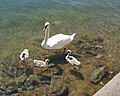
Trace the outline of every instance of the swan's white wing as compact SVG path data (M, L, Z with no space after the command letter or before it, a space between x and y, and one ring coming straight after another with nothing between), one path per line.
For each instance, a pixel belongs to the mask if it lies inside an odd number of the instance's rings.
M81 64L75 57L71 56L68 57L72 59L69 60L69 62L76 65L80 65Z
M56 44L60 44L56 46L60 46L64 45L68 40L70 43L70 37L71 36L62 34L58 34L56 35L55 35L49 38L47 42L47 46L48 45L51 47L55 46Z

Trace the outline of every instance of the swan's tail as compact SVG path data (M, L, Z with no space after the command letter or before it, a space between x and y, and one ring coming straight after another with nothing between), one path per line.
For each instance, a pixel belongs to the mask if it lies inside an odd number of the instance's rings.
M73 34L70 36L71 40L71 42L76 34L75 32L74 34Z

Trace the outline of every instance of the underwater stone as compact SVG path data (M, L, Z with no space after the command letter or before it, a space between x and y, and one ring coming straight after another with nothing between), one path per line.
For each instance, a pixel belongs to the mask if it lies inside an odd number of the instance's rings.
M4 96L2 95L5 94L5 90L1 88L0 89L0 96Z
M49 91L50 95L51 96L64 96L68 95L68 88L69 87L65 86L65 84L63 76L59 75L54 75L51 79L51 83Z
M26 79L26 82L28 82L32 85L37 85L41 83L41 80L35 75L30 75L29 78Z
M25 68L25 75L27 76L35 74L34 73L34 72L33 68Z
M51 82L51 77L46 75L43 75L41 79L41 84L50 84Z
M100 67L94 70L93 71L90 77L90 81L93 83L98 84L106 74L107 72L105 68L105 66L101 67Z
M8 95L14 94L19 92L18 91L18 90L14 88L12 88L7 90L6 90L5 94Z

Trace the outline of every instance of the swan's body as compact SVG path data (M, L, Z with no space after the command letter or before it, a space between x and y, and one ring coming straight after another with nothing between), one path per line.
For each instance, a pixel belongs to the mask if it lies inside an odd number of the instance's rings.
M69 50L67 50L68 53L66 57L65 58L69 63L76 67L77 66L81 65L81 64L74 56L70 56L71 51Z
M29 54L28 49L24 49L22 53L20 54L20 58L22 61L28 58L29 56Z
M71 56L69 56L69 53L65 58L67 61L73 65L77 65L77 66L81 64L75 57Z
M45 32L45 37L42 43L41 44L42 47L46 49L58 49L62 48L66 45L70 43L73 39L76 33L75 33L71 35L57 34L49 38L50 28L50 24L51 23L47 22L46 21L44 30Z
M44 60L46 61L38 60L35 59L34 62L35 63L37 67L47 67L48 65L48 63L49 59Z

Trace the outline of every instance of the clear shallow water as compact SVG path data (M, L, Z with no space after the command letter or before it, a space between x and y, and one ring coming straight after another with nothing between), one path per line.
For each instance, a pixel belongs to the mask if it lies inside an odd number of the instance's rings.
M27 43L26 42L31 40L31 42L34 41L30 38L39 38L36 36L43 35L41 32L44 22L49 21L52 23L52 30L51 34L62 32L65 33L70 34L74 32L96 32L103 28L109 29L109 27L114 26L115 26L115 28L120 26L120 21L119 23L120 17L120 0L0 0L0 39L1 37L0 45L1 45L0 49L1 57L6 57L6 55L14 54L13 51L18 52L24 48L23 43Z
M56 22L60 22L64 23L66 22L70 24L73 26L77 24L81 26L81 22L88 20L86 21L88 21L92 19L95 19L91 21L99 20L96 22L101 22L117 24L119 27L120 11L120 0L0 0L0 33L2 34L3 32L6 33L8 28L12 28L20 27L24 24L28 24L31 22L37 23L34 25L42 25L45 21Z
M30 16L38 14L42 13L40 14L46 13L47 16L47 12L50 12L54 14L55 13L59 13L57 14L64 12L63 14L67 14L68 11L73 10L71 11L76 11L76 15L78 11L79 12L83 12L83 11L87 13L91 13L99 16L107 16L113 18L120 18L120 0L0 0L0 20L2 24L3 24L11 19L19 18L23 16L27 17Z
M8 31L7 29L10 28L16 27L21 27L21 25L30 23L31 22L35 22L37 26L38 24L39 23L39 25L44 24L42 23L46 21L55 22L61 22L65 23L65 21L72 25L72 26L76 24L81 25L81 22L85 21L83 20L87 20L89 21L91 19L98 20L101 22L117 24L119 27L120 11L120 0L0 0L0 31L1 35L4 31L4 33ZM38 20L39 22L37 22Z
M120 41L120 0L0 0L0 66L0 71L3 68L1 62L4 62L4 64L14 64L15 61L19 59L19 56L23 49L28 48L30 53L30 58L34 59L39 58L37 59L41 58L41 55L45 57L42 59L45 59L46 55L52 55L51 51L48 52L51 54L49 54L43 51L40 45L40 44L44 38L42 30L45 21L50 21L51 25L51 33L50 35L56 34L61 32L67 34L72 34L73 32L80 33L80 39L82 36L86 39L86 33L89 37L89 33L92 33L92 35L102 37L106 43L104 43L108 46L108 50L105 46L107 52L108 51L110 52L104 56L105 58L99 60L107 64L111 67L112 63L115 67L118 63L119 59L117 59L119 56L119 51L117 47L111 47L117 45L119 48L119 42L115 43L111 46L110 42L111 43L116 41L116 39ZM69 71L70 75L74 77L84 81L84 79L88 77L89 78L88 74L84 75L84 69L79 71L83 73L81 73L71 70ZM58 66L57 65L57 69L61 72L59 74L63 74L63 69ZM58 60L53 63L65 63L64 61ZM89 87L88 84L82 87L86 89L86 87L91 88L91 84ZM85 63L86 68L91 69L89 65ZM85 58L80 62L87 63L85 59ZM109 58L109 53L112 58L113 59ZM93 65L96 60L96 58L94 62L92 58ZM73 42L73 44L75 40L77 39L75 38ZM62 59L64 57L60 55ZM92 72L89 69L88 72ZM50 57L48 58L52 59L55 57L51 58ZM78 91L83 91L82 89ZM86 80L85 79L85 84L86 84ZM94 92L96 91L93 88Z

